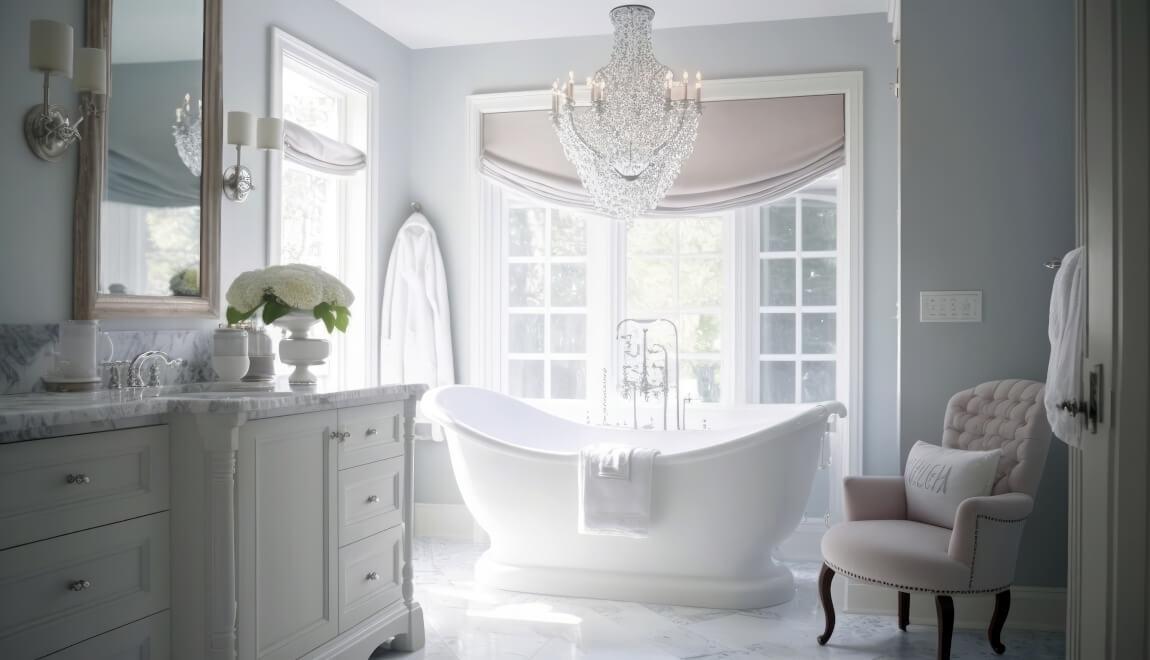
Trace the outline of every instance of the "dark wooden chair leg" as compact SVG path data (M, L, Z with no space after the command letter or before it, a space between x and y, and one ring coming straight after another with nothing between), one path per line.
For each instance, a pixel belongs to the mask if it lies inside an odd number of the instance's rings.
M905 632L909 623L910 594L906 592L898 591L898 625L899 629Z
M936 605L938 625L938 639L937 660L950 660L951 643L953 630L954 609L952 597L946 595L936 595Z
M1001 634L1005 624L1009 612L1011 599L1010 589L997 593L995 599L995 606L988 631L988 639L993 650L998 654L1004 654L1005 647L1001 640Z
M823 608L825 619L825 629L822 635L818 636L817 640L820 645L825 645L829 640L833 632L835 624L835 616L833 604L831 596L831 585L835 572L824 562L819 575L818 584L820 601Z

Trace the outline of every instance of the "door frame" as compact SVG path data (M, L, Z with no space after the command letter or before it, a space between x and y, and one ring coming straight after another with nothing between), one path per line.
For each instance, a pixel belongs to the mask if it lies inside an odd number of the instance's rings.
M1084 429L1081 449L1070 450L1069 591L1067 657L1077 659L1148 657L1150 641L1146 628L1150 620L1148 553L1150 546L1150 489L1145 481L1150 471L1150 448L1147 443L1150 359L1147 310L1150 306L1150 233L1147 226L1150 215L1150 107L1147 90L1149 14L1144 0L1077 0L1077 66L1078 237L1087 250L1087 344L1083 365L1082 401L1089 396L1089 374L1100 367L1097 426Z

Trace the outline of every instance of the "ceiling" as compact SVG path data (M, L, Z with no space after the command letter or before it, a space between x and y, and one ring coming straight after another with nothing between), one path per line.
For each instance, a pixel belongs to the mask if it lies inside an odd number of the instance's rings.
M471 44L604 34L612 32L607 12L625 0L337 0L342 4L409 47L415 49ZM889 0L648 0L656 12L654 23L655 29L869 13L886 12Z

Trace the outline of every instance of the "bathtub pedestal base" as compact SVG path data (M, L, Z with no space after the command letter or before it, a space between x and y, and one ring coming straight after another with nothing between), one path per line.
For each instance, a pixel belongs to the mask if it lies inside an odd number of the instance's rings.
M541 594L724 609L753 609L774 606L790 601L794 595L794 578L789 568L770 560L761 577L726 579L709 577L675 576L557 567L521 566L498 561L489 549L478 561L475 568L475 577L479 583L499 589Z

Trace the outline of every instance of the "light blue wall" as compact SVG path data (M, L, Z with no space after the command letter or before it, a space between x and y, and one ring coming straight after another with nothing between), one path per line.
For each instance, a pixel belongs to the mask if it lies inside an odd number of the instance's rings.
M83 0L37 0L36 2L0 2L0 77L6 89L0 104L0 220L0 323L53 323L71 316L72 274L72 217L76 170L75 148L59 163L40 162L26 148L20 127L24 112L40 98L40 78L27 69L28 23L32 18L48 18L73 24L81 46L84 20ZM389 253L392 238L406 214L408 182L408 103L393 100L407 98L411 51L333 0L313 0L287 3L275 0L223 0L224 110L244 110L264 115L270 113L270 27L279 26L377 80L381 87L378 184L381 259ZM266 179L267 157L249 152L244 162L252 169L258 189L243 205L222 200L221 282L225 288L240 271L264 266L268 185ZM126 320L104 323L109 327L138 328L211 328L216 322L208 320ZM54 101L75 104L69 80L55 82ZM157 113L174 111L176 100L157 99ZM226 149L225 163L235 154Z
M71 248L72 214L77 162L76 151L72 149L60 162L50 163L39 160L27 148L22 129L24 113L41 99L42 77L28 69L28 41L29 21L38 17L70 23L82 36L83 4L80 0L40 0L36 2L0 2L0 78L4 91L0 96L0 323L37 323L56 322L70 317L72 287ZM57 78L53 80L52 99L56 104L75 99L70 80Z
M1066 252L1074 243L1074 34L1072 0L912 0L902 4L901 167L901 267L902 301L900 381L901 460L916 440L937 441L947 399L955 392L983 381L1012 377L1044 380L1048 349L1046 322L1052 272L1042 267L1043 262ZM1017 574L1021 585L1060 585L1065 584L1067 471L1065 447L1057 441L1052 448L1035 513L1028 523ZM918 291L982 289L984 298L982 324L919 324Z
M864 109L864 242L865 264L864 343L865 468L871 473L894 473L898 467L895 382L897 357L896 320L897 245L896 218L896 109L890 87L895 75L895 52L884 15L867 15L655 31L656 55L667 65L701 69L709 79L862 69L865 76ZM610 35L420 50L412 52L411 103L411 192L437 227L448 269L458 374L468 376L470 351L466 329L472 325L466 299L469 253L465 188L465 128L464 97L470 94L547 88L555 77L571 70L587 72L605 63L611 47ZM443 445L421 446L418 477L420 501L459 502Z

